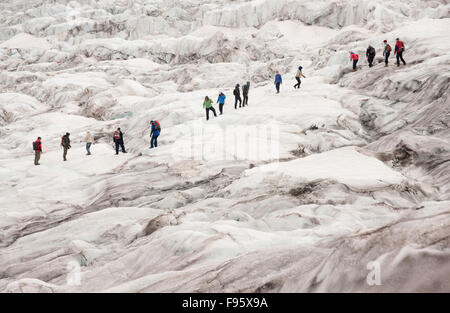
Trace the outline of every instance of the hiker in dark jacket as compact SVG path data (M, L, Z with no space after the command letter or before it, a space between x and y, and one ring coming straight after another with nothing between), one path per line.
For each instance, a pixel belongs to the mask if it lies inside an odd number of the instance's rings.
M242 101L240 94L240 88L239 90L240 85L238 84L237 84L233 92L233 93L235 97L235 109L237 109L237 103L239 100L239 107L241 107Z
M36 141L33 144L33 149L35 152L35 156L34 165L40 165L39 161L40 159L40 155L42 152L42 148L41 137L38 137Z
M115 142L116 155L120 154L119 153L119 146L120 146L123 153L127 153L125 150L124 146L123 133L122 133L120 128L118 128L114 133L113 138L114 144Z
M368 59L369 67L372 67L373 65L373 61L375 57L376 53L376 52L375 48L370 45L369 45L366 51L366 56Z
M61 143L62 148L63 146L63 161L67 161L67 159L66 158L68 149L72 148L71 147L70 142L70 137L69 139L70 133L66 133L62 138Z
M243 106L248 105L248 95L250 86L250 82L248 80L247 83L242 87L243 95Z

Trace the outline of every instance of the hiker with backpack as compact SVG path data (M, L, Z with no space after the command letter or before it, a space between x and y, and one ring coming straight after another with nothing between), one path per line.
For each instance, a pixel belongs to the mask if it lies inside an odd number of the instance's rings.
M157 121L153 121L152 119L151 123L151 127L150 138L151 136L150 144L150 148L157 147L157 139L160 134L161 128L160 123Z
M240 85L238 84L236 84L235 88L233 92L233 93L235 97L235 109L237 109L237 104L239 100L239 107L241 107L242 101L240 94L240 88L239 90Z
M280 71L277 71L275 77L275 79L274 83L276 87L277 93L278 95L280 91L280 86L282 83L282 78L279 72Z
M358 54L354 53L355 52L350 52L350 59L352 60L353 64L353 72L355 72L357 68L357 65L359 58Z
M299 66L298 71L297 69L297 73L295 77L297 81L297 84L294 85L294 89L298 88L299 90L301 83L301 77L306 78L302 73L302 66Z
M250 86L250 82L248 80L247 83L242 87L243 97L243 106L248 105L248 95Z
M39 161L40 159L40 155L42 152L42 148L41 137L38 137L36 141L33 142L33 149L35 153L35 156L34 165L40 165Z
M220 91L217 102L215 103L219 103L219 110L221 116L223 113L223 107L225 103L226 95L221 92Z
M369 66L370 67L374 66L373 65L373 63L376 53L376 52L375 48L370 45L369 45L366 51L366 56L368 60Z
M72 148L71 147L70 142L70 137L69 139L70 133L67 132L63 137L62 135L61 141L61 145L63 148L63 161L67 161L67 157L66 159L68 149Z
M205 97L205 101L203 101L203 107L205 108L206 112L206 120L209 120L209 112L210 110L213 111L215 117L217 117L216 111L212 105L212 103L211 99L207 96Z
M390 55L391 51L392 50L390 45L387 42L387 40L384 40L384 45L385 45L383 53L383 55L385 58L385 67L389 66L388 65L388 59Z
M113 140L115 144L116 155L120 154L119 153L119 146L120 146L123 153L127 153L125 150L124 146L123 133L122 133L120 128L119 128L114 132L113 139Z
M213 112L215 117L217 117L216 111L212 105L212 101L207 95L203 103L203 107L205 108L206 112L206 120L209 120L209 111L211 110Z
M91 131L87 131L86 134L85 138L86 146L87 155L91 155L90 148L93 143L94 143L94 139L91 133L89 132Z
M400 60L402 61L405 66L407 64L403 58L403 53L405 50L405 46L403 42L398 38L397 37L396 42L394 54L396 54L397 61L397 65L399 68L400 64Z

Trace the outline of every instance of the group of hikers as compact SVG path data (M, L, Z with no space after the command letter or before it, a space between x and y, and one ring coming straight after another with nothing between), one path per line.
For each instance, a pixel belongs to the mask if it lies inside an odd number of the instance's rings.
M38 137L36 141L33 142L33 149L35 153L35 157L34 164L36 165L40 165L40 162L39 164L41 153L43 152L42 145L42 138ZM61 146L63 149L63 161L67 161L67 153L70 148L71 148L70 137L70 133L67 132L66 134L62 136L61 141ZM94 140L93 141L93 136L91 135L89 131L87 131L86 138L85 137L86 142L86 146L87 154L90 155L90 147Z
M239 102L239 108L243 107L248 106L248 98L250 86L250 82L248 80L245 85L242 86L242 91L243 99L241 98L240 87L240 83L236 84L233 93L235 101L234 106L237 110ZM203 107L206 112L206 120L209 120L209 113L211 110L216 118L218 116L215 109L213 106L213 102L209 96L205 96L203 103ZM294 86L294 89L299 89L301 84L301 77L306 78L302 72L303 66L298 66L297 73L295 78L297 82ZM219 104L219 111L221 116L223 113L223 108L225 103L226 95L222 92L220 92L217 101L215 102ZM282 77L278 70L275 76L275 80L274 82L277 94L280 93L280 87L282 83Z
M118 129L113 133L113 141L115 145L116 156L119 154L119 147L123 153L128 153L125 149L124 144L123 133L120 128L116 128ZM157 139L160 134L161 127L158 121L151 120L150 143L150 148L157 147ZM40 162L41 153L43 152L42 145L42 138L38 137L36 141L33 142L33 149L35 153L35 157L34 162L35 165L40 165L39 160ZM61 146L63 150L63 161L67 161L67 153L71 146L70 137L70 133L67 132L61 139ZM94 136L87 130L86 135L84 140L86 144L86 155L91 155L90 149L92 144L94 144Z
M243 107L248 106L248 99L250 87L250 81L247 81L245 85L242 86L242 94L243 98L241 98L240 84L236 84L233 93L235 100L235 109ZM157 140L161 130L160 122L151 120L150 129L150 148L157 147ZM113 134L113 140L115 147L116 155L118 155L120 149L123 153L127 153L124 144L123 133L120 128L118 128ZM67 132L61 139L61 146L63 149L63 161L67 161L67 155L68 151L71 147L70 138L70 133ZM33 142L33 149L35 153L34 165L39 165L40 158L42 151L42 138L38 137L36 141ZM215 117L218 117L213 105L212 101L207 95L204 100L203 105L206 111L206 120L209 120L209 111L212 111ZM88 130L84 140L86 144L86 155L91 155L90 149L95 140L93 136ZM217 101L215 102L219 104L219 112L222 116L225 102L226 96L223 92L220 92ZM297 71L296 78L297 82L294 86L294 90L300 88L301 82L301 77L306 78L302 72L302 66L299 66ZM279 93L282 82L281 75L277 70L274 83L276 88L277 93Z
M394 51L394 55L396 55L397 62L397 66L400 66L400 60L405 65L407 64L403 58L403 53L405 50L405 46L403 42L398 38L396 38L396 42ZM366 56L368 60L369 67L372 67L376 52L375 48L373 46L369 45L366 51ZM388 60L392 49L386 40L383 41L384 45L383 56L384 56L385 66L386 68L388 65ZM350 59L353 63L353 71L356 71L359 58L359 55L353 52L350 52Z
M247 83L242 86L242 91L243 99L241 98L240 87L239 83L234 87L233 94L235 98L235 109L237 109L237 105L239 102L239 107L245 107L248 103L248 98L250 86L250 82L248 80ZM209 111L212 111L215 117L218 117L215 108L213 107L212 100L206 95L203 103L203 107L206 112L206 120L209 120ZM219 104L219 112L221 116L223 113L223 108L225 103L226 95L222 92L220 92L217 101L215 102Z
M250 82L248 81L242 87L243 100L241 96L240 84L236 84L233 93L235 100L234 108L238 109L238 102L240 108L248 105L248 99L250 87ZM150 129L150 148L157 147L157 140L161 130L160 122L151 120ZM113 134L113 141L115 145L116 156L119 154L119 147L123 153L127 153L124 146L123 133L119 127ZM400 66L400 60L405 65L407 64L403 58L403 53L405 50L405 45L398 37L396 41L394 53L397 59L397 66ZM42 152L42 140L39 136L33 143L33 149L35 153L34 165L39 165L40 156ZM69 137L71 133L66 133L61 139L61 146L63 149L63 161L67 161L67 153L71 146ZM209 113L211 110L216 118L217 116L216 111L213 106L212 100L206 95L203 104L206 114L206 120L209 120ZM376 54L375 48L369 45L366 51L366 57L371 68ZM88 130L85 137L87 155L91 155L90 148L94 142L94 138ZM303 67L299 65L295 78L297 82L294 86L294 89L299 89L301 84L301 78L306 78L302 72ZM385 62L385 66L388 66L388 61L392 48L385 39L383 54ZM219 105L219 112L222 116L226 97L224 93L220 92L216 101ZM279 95L282 82L282 75L277 71L275 77L274 83L276 90ZM359 58L358 54L350 51L350 58L353 62L353 71L355 71Z

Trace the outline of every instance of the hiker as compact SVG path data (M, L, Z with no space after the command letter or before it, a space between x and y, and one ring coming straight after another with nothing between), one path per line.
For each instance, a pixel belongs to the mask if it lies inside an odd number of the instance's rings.
M235 97L235 109L237 109L237 103L239 100L239 107L241 107L242 101L240 94L239 84L237 84L233 92L233 93Z
M369 67L372 67L373 65L373 61L375 57L376 53L376 52L375 48L370 45L369 45L366 51L366 56L368 59Z
M282 78L279 72L280 71L277 71L275 76L275 80L274 83L276 87L277 93L277 95L280 91L280 86L282 83Z
M116 155L120 154L119 153L119 146L120 146L123 153L127 153L125 150L124 146L123 135L120 128L119 128L114 132L113 139L113 140L115 144Z
M215 117L217 117L216 111L215 110L213 106L212 108L212 103L211 99L207 96L206 95L204 102L203 101L203 106L206 110L206 120L209 120L209 110L211 110L214 114Z
M220 91L217 102L215 103L219 103L219 110L221 116L223 113L223 107L225 103L226 95L221 92Z
M91 131L87 131L86 134L85 138L86 146L87 155L91 155L90 148L93 143L94 143L94 139L91 133L89 132Z
M39 161L40 159L40 155L42 152L42 148L41 137L38 137L36 141L34 142L33 143L33 149L35 153L35 156L34 165L40 165Z
M400 64L400 60L402 61L405 66L407 64L403 58L403 52L405 51L405 47L403 42L398 38L397 37L396 42L394 54L396 54L397 61L397 65L399 68Z
M152 119L151 124L151 129L150 138L151 136L150 144L150 148L157 147L157 139L160 134L161 128L160 123L157 121L153 121Z
M242 87L243 95L243 106L248 105L248 95L250 86L250 82L248 80L247 83Z
M63 135L61 141L61 145L63 148L63 161L67 161L67 157L66 159L68 149L72 148L71 147L70 142L70 137L69 139L70 133L67 132L64 136Z
M358 62L359 58L358 54L353 53L355 52L350 52L350 58L353 62L353 72L357 71L356 70L356 66Z
M297 81L297 84L294 85L294 89L297 88L299 89L301 84L301 77L306 78L302 73L302 66L299 66L298 70L297 71L296 77L295 77Z
M391 51L392 50L390 45L387 42L387 40L384 40L384 45L385 45L383 53L383 55L385 58L385 67L389 66L388 65L388 59L390 55Z

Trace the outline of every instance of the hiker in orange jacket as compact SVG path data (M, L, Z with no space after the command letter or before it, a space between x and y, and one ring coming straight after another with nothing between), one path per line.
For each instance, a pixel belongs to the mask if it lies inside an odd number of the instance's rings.
M115 144L116 155L120 154L119 153L119 146L120 146L123 153L127 153L124 146L123 134L120 128L119 128L114 132L113 136L113 140Z

